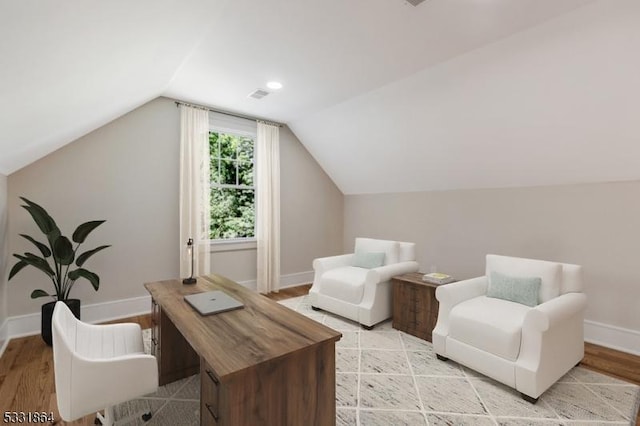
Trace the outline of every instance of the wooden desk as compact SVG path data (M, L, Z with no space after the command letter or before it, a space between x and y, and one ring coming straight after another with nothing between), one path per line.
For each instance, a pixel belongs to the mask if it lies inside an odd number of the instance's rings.
M158 359L160 385L200 372L201 382L201 425L336 425L335 379L335 342L341 338L341 334L232 281L216 274L199 278L195 285L183 285L179 279L144 284L152 297L152 347ZM208 316L201 316L182 299L184 295L219 289L244 303L244 308Z
M435 291L439 284L430 283L422 280L423 272L415 272L397 276L392 278L393 292L393 312L392 327L431 342L432 340L432 331L437 322L439 304L435 296Z

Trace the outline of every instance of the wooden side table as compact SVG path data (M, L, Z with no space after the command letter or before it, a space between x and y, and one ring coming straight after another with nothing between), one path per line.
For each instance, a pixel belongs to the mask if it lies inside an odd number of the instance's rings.
M393 328L403 331L407 333L426 340L432 342L432 331L436 324L439 308L439 304L435 296L435 292L439 284L430 283L422 280L423 272L414 272L398 276L392 278L393 292L393 315L392 324Z

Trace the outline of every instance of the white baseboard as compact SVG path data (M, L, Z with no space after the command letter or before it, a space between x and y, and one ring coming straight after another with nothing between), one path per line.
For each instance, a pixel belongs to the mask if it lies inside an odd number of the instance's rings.
M303 272L285 275L281 276L280 289L299 286L299 285L308 284L313 282L314 275L314 271L306 271L308 272Z
M81 306L81 319L85 322L92 323L103 322L121 318L149 313L151 309L151 300L149 295L133 298L99 303ZM7 326L7 334L8 338L14 338L38 334L41 329L41 313L30 314L10 317L6 320Z
M314 271L305 271L307 272L293 273L294 274L281 275L280 282L280 289L286 289L284 288L299 286L299 285L311 283L313 281ZM251 289L256 290L257 286L256 279L252 280L240 281L239 283L244 286Z
M585 341L591 343L617 350L635 355L640 356L640 332L638 331L601 323L589 320L585 320L584 325Z
M5 320L0 327L0 357L1 357L5 350L7 346L10 339L9 337L8 330L8 319L5 319Z

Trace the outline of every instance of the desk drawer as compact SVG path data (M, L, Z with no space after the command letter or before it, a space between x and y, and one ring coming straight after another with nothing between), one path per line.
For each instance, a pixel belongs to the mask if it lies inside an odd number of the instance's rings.
M219 421L219 380L214 372L203 359L201 361L201 423L207 425L217 425Z

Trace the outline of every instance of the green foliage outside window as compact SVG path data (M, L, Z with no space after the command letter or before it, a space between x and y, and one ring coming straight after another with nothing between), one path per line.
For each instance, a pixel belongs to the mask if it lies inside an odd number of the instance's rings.
M210 205L211 209L210 239L225 239L246 238L255 237L255 197L253 155L254 140L249 137L225 133L209 132L211 187Z

